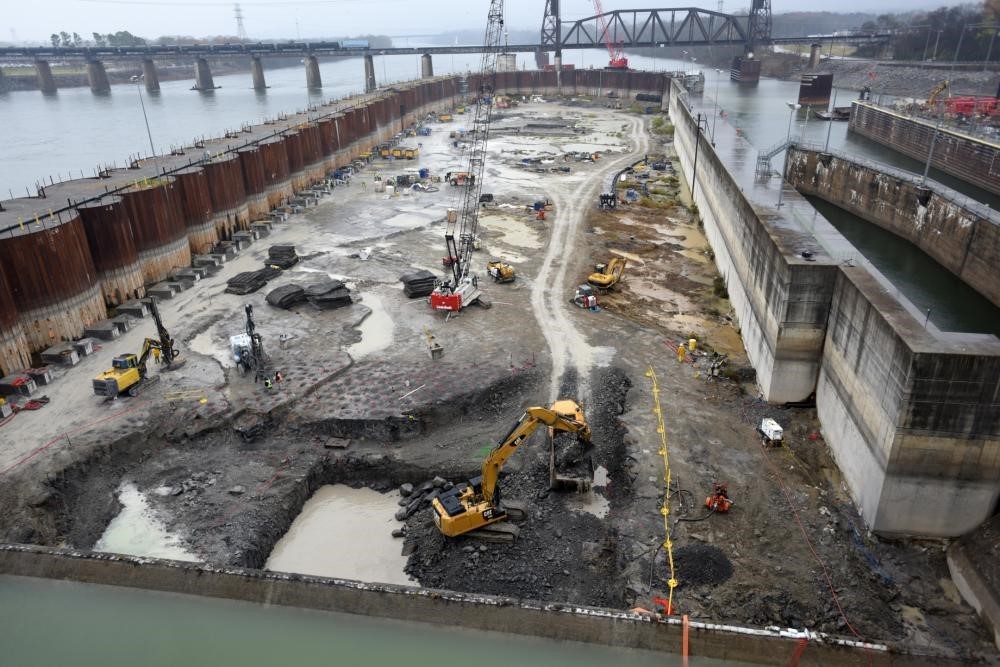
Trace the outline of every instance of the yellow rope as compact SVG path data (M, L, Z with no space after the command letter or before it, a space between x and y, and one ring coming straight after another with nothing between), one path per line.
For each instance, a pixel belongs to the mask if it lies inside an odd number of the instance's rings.
M651 364L645 375L652 380L652 390L654 406L653 412L658 418L657 432L660 436L661 442L659 452L663 459L665 488L662 506L660 512L663 517L665 536L663 546L666 550L669 564L670 576L667 582L669 589L667 613L673 613L673 593L678 583L675 574L674 562L672 550L672 542L670 538L670 506L669 508L671 478L666 433L662 411L659 399L659 385L653 368Z

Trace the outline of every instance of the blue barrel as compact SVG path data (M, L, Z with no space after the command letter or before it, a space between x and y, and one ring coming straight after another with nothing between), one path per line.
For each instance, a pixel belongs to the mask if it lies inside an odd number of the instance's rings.
M419 169L419 176L422 180L429 177L429 169L427 168L423 168Z

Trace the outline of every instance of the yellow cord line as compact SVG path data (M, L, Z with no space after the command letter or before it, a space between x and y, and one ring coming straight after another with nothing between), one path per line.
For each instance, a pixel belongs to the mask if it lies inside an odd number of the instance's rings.
M659 397L660 392L656 376L651 364L645 374L652 380L652 390L654 406L653 412L657 417L657 432L660 436L661 442L659 452L663 459L665 488L662 506L660 512L663 517L665 536L663 546L666 550L669 564L670 577L667 583L669 588L667 614L673 614L673 594L678 582L676 578L672 548L672 542L670 538L670 509L669 505L671 480L666 432Z

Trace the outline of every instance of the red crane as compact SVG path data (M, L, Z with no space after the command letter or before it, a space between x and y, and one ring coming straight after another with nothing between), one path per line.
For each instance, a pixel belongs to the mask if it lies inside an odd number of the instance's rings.
M613 42L612 38L602 5L600 0L593 0L598 23L600 36L602 35L609 54L609 63L608 68L613 69L622 69L627 70L629 67L628 59L623 55L623 41Z

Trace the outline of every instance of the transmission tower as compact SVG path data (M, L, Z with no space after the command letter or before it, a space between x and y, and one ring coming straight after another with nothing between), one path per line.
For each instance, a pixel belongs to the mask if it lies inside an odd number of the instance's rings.
M753 54L758 47L762 47L770 43L771 35L771 0L752 0L751 9L748 19L748 41L746 47L746 54Z
M237 27L237 37L240 42L248 41L248 36L245 28L243 11L239 3L234 3L234 15L236 19Z

